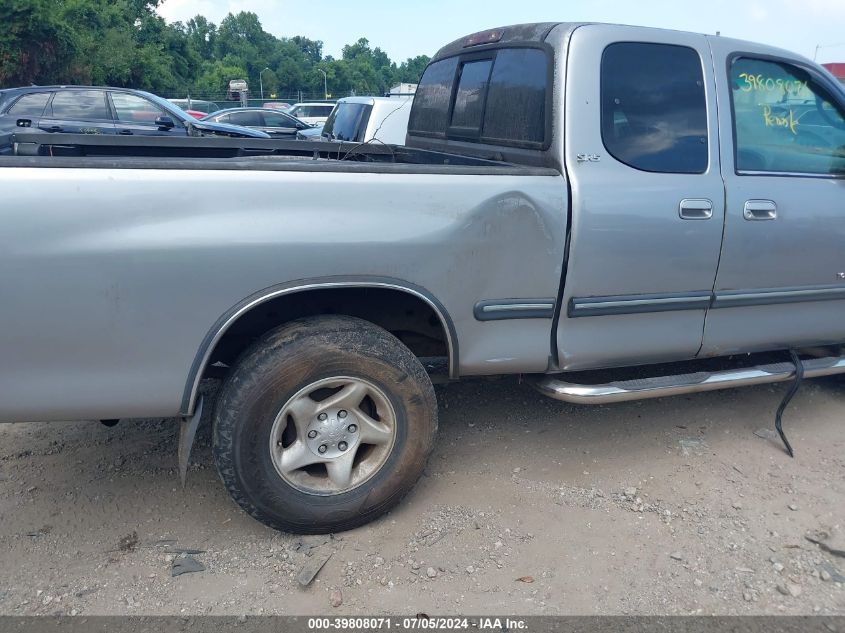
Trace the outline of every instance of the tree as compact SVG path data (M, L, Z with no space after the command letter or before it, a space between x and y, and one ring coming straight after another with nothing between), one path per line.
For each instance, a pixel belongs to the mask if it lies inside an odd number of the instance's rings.
M0 0L0 87L38 83L80 83L140 88L170 96L206 93L219 100L232 79L247 79L255 96L263 79L265 93L279 92L288 97L300 91L322 95L324 70L330 94L382 94L397 82L416 82L429 59L425 56L411 58L397 66L382 49L362 38L344 47L341 60L323 54L323 42L300 35L282 39L265 31L256 13L246 11L228 14L218 26L200 14L184 23L167 24L155 11L161 0Z
M55 3L50 0L3 0L0 11L0 86L25 85L32 83L52 83L72 74L71 60L75 57L76 47L72 33L66 24L55 14Z

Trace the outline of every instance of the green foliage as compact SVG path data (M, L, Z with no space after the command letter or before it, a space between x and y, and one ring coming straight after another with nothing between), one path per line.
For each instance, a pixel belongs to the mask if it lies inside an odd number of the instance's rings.
M430 58L417 56L398 65L365 38L344 47L340 60L323 55L323 43L303 36L280 39L265 31L257 15L247 11L227 15L218 26L199 15L185 23L168 24L154 11L161 0L1 0L0 15L0 87L56 83L83 83L139 88L170 95L223 94L231 79L247 79L255 97L263 80L265 95L307 93L322 94L324 87L322 69L326 74L329 94L381 94L398 82L417 82Z

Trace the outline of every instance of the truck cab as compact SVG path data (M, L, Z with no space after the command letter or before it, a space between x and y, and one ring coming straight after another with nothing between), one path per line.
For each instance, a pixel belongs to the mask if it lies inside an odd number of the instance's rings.
M594 24L533 24L491 30L453 42L437 53L421 79L409 125L407 145L554 168L563 174L568 207L567 260L559 297L520 297L520 302L546 306L546 317L555 320L549 370L570 371L674 361L842 342L845 338L841 317L845 302L845 214L845 124L842 88L820 66L786 51L720 37L636 27Z

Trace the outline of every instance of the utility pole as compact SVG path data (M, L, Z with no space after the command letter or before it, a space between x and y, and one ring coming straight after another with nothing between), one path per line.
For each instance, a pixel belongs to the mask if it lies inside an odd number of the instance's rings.
M323 74L324 78L324 99L328 101L327 82L327 73L323 70L318 68L317 70Z
M263 79L263 73L268 70L273 71L269 67L265 67L259 74L260 86L260 93L262 102L264 100Z
M818 44L816 45L813 60L815 63L817 60L819 51L822 49L831 48L841 47L845 46L845 42L840 42L840 43L824 45Z

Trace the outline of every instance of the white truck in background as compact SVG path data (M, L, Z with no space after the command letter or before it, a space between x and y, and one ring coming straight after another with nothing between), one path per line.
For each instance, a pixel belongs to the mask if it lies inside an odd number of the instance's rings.
M413 95L397 97L347 97L339 100L320 133L302 134L302 139L318 141L342 141L362 143L376 142L391 145L404 145L406 137L409 119L413 103Z

